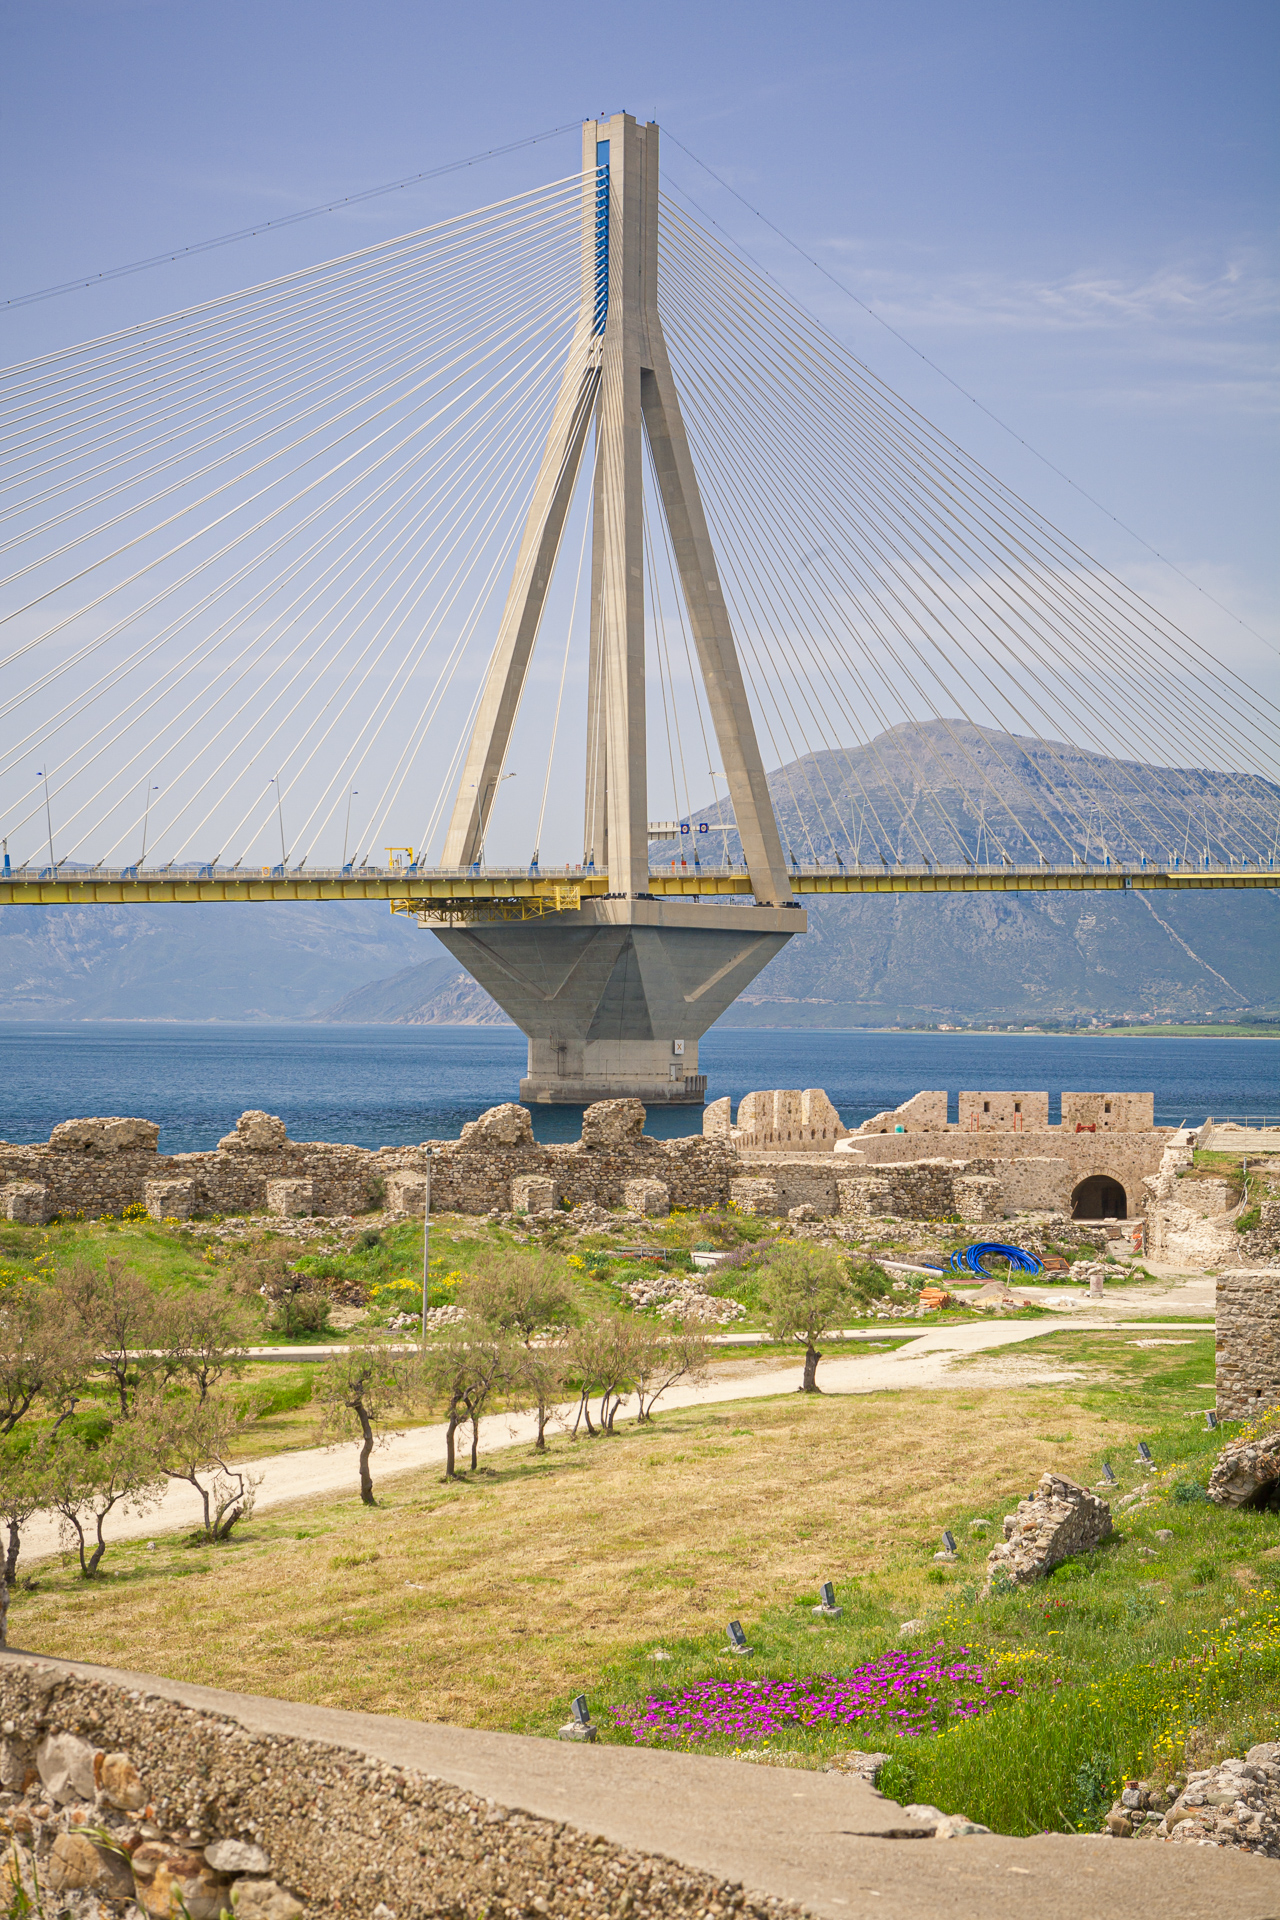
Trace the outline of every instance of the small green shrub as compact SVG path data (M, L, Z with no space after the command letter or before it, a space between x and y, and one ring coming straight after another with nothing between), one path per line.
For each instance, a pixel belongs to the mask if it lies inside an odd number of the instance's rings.
M330 1300L324 1293L299 1291L279 1301L268 1321L271 1330L290 1336L325 1333L329 1331Z
M1175 1504L1184 1505L1207 1502L1209 1498L1207 1486L1198 1480L1188 1477L1182 1477L1173 1484L1172 1496Z

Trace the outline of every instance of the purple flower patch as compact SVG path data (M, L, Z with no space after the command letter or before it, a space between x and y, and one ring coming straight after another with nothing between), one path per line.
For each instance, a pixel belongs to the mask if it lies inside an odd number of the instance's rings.
M899 1735L916 1736L937 1732L950 1721L974 1719L1019 1690L1016 1679L991 1680L963 1646L949 1656L940 1644L934 1650L895 1651L844 1676L829 1675L805 1681L707 1681L685 1688L677 1698L648 1697L644 1702L612 1708L616 1726L629 1730L638 1743L691 1743L714 1737L729 1737L746 1746L801 1727L819 1732L870 1720Z

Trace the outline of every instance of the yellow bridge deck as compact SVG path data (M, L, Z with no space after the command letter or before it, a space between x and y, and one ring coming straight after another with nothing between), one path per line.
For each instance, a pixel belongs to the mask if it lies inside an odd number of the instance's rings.
M0 904L136 904L318 900L386 900L402 911L468 916L494 911L543 914L575 908L583 899L609 894L608 873L581 870L360 868L352 871L204 868L164 870L26 869L0 875ZM1163 891L1276 887L1280 880L1271 868L1233 867L1228 869L1125 867L948 868L936 867L849 868L806 866L790 872L794 895L1033 892L1147 889ZM712 900L751 899L751 882L743 869L690 868L656 870L649 877L650 897Z

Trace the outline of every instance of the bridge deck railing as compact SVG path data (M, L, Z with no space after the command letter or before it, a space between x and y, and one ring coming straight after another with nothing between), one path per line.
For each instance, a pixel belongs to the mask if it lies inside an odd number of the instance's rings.
M527 901L535 912L565 911L610 893L608 872L588 865L428 867L424 865L319 867L278 865L251 869L210 863L156 868L65 865L8 869L0 871L0 904L59 904L260 901L299 899L379 899L403 909L454 901L481 911L484 902ZM1207 867L1109 863L1068 865L795 863L788 872L796 896L854 893L1270 888L1279 884L1272 863ZM648 874L647 896L729 903L754 898L744 866L687 859L654 866Z

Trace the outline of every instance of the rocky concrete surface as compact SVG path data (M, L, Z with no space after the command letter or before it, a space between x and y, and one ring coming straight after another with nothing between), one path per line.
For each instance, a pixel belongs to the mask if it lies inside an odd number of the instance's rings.
M65 1920L222 1920L299 1920L325 1912L351 1920L460 1920L480 1912L515 1914L722 1915L749 1920L780 1920L799 1911L790 1902L624 1847L561 1822L526 1814L409 1767L388 1764L326 1742L254 1733L231 1718L68 1672L50 1664L9 1659L0 1662L0 1777L24 1783L0 1792L0 1830L8 1844L0 1893L51 1891Z

